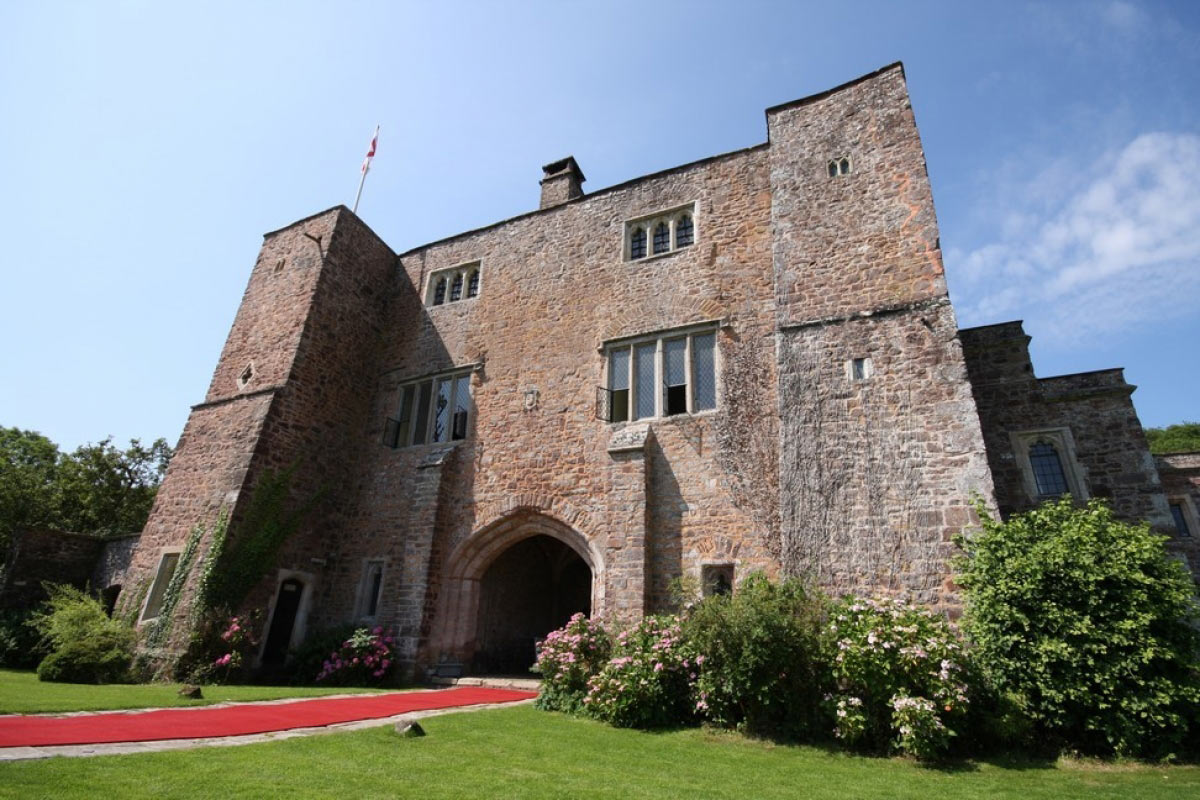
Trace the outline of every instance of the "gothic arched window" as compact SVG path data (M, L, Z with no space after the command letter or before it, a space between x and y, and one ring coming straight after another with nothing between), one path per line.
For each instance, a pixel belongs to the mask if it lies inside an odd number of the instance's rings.
M684 214L677 223L676 228L676 247L679 248L692 245L694 238L694 227L692 219L690 215Z
M434 295L432 304L435 306L443 304L445 301L446 287L446 278L442 277L437 280L435 287Z
M468 280L467 291L467 297L472 298L477 296L479 292L480 275L478 269L474 269L470 273Z
M670 248L670 231L668 223L662 222L655 227L653 239L653 253L658 254L667 252Z
M638 227L632 234L631 241L630 258L635 260L646 257L647 235L645 229Z
M462 294L464 280L463 279L463 274L461 272L454 274L450 292L450 301L453 302L457 301L461 298Z

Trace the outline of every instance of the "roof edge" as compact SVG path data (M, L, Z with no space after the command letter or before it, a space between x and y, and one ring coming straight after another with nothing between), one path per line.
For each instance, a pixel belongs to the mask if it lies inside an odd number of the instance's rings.
M764 113L769 116L774 113L814 102L825 98L831 95L880 76L898 68L902 77L905 77L903 62L898 60L871 72L826 90L794 100L768 107Z

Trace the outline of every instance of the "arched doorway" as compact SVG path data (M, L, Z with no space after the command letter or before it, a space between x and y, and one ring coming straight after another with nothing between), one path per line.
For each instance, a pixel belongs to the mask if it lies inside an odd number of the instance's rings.
M605 611L603 554L591 538L540 509L518 508L482 527L454 549L447 559L438 608L425 654L431 665L455 665L459 669L528 675L534 659L534 641L565 622L577 610L599 615Z
M294 629L301 606L305 586L304 582L295 577L288 577L280 582L277 596L262 653L262 661L263 665L278 666L285 662L294 634Z
M496 557L484 572L480 582L480 599L476 632L477 642L471 670L476 673L499 674L527 674L536 659L535 646L549 632L564 625L574 613L590 614L592 576L590 568L580 555L559 539L542 534L521 540Z

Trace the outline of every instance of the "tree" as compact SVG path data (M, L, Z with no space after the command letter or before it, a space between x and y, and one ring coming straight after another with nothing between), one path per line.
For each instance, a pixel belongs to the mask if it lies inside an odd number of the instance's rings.
M144 526L172 452L164 439L158 439L147 448L134 438L124 452L113 446L111 436L99 443L83 445L61 461L59 469L59 525L68 530L107 534L138 532Z
M98 443L83 445L70 454L63 454L54 442L37 432L0 427L0 560L5 557L12 532L23 527L48 527L77 532L110 534L141 531L172 453L164 438L145 448L136 438L125 451L114 447L110 436Z
M1155 454L1163 454L1196 451L1200 451L1200 422L1184 422L1160 428L1146 428L1145 432L1150 451Z
M57 522L59 449L52 441L38 433L14 428L0 427L0 560L5 558L11 534L16 528L27 527L54 526Z
M958 540L966 555L957 562L957 581L967 592L964 625L981 668L996 688L1014 698L1047 741L1099 754L1163 755L1188 740L1189 725L1195 730L1200 703L1200 631L1193 627L1198 615L1195 585L1185 566L1167 554L1163 537L1153 533L1147 524L1131 525L1118 521L1103 502L1095 500L1080 509L1068 497L1000 522L978 506L983 531Z

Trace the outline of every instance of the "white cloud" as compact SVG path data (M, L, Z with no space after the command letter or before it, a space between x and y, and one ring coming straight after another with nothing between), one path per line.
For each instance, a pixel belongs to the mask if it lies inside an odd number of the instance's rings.
M1102 157L1070 193L1054 201L1042 183L1060 171L1061 163L1048 174L1038 171L1014 192L1004 192L1010 201L1020 197L1028 207L1009 209L996 226L995 241L985 242L968 251L954 250L947 252L948 269L956 290L956 304L964 324L983 324L1014 316L1037 319L1061 341L1119 333L1152 318L1200 313L1200 135L1189 133L1147 133L1137 137L1120 150Z

